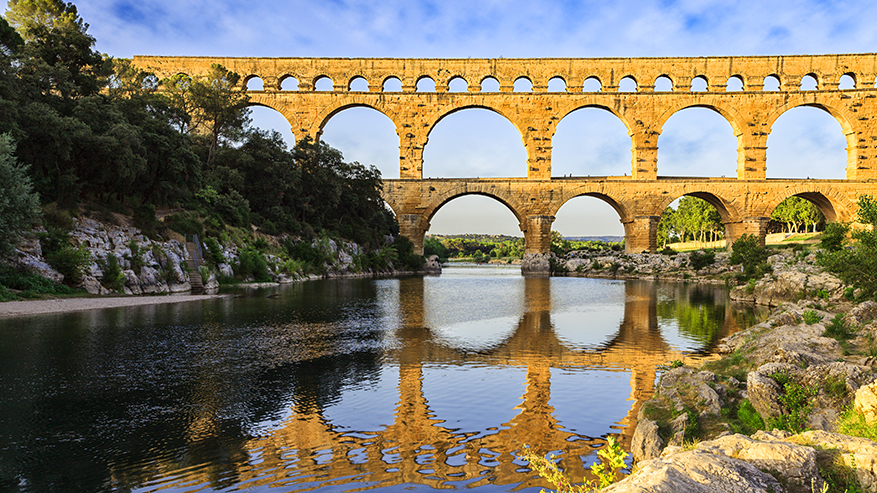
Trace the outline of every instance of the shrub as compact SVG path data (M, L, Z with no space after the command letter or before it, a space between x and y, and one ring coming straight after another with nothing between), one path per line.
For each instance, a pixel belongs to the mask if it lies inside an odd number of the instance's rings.
M764 423L760 415L754 408L748 398L741 401L736 414L741 424L744 428L744 433L749 434L753 433L764 428Z
M145 236L152 238L156 238L156 230L159 224L156 216L154 204L140 204L133 208L133 224L142 231Z
M20 291L24 293L45 294L73 294L75 291L69 287L62 284L58 284L49 279L36 274L18 270L7 266L0 266L0 286ZM10 293L11 299L16 298L14 294Z
M767 263L768 251L766 247L761 244L758 237L750 234L745 234L733 243L733 250L728 262L732 264L742 264L743 269L742 278L745 280L762 277L766 273L770 272L771 268Z
M262 253L251 247L247 247L238 255L238 261L235 266L235 272L238 277L245 278L252 275L256 282L270 282L272 279L266 260Z
M838 251L842 249L846 241L847 234L849 233L849 224L842 222L833 222L827 224L821 236L821 247L828 251Z
M50 251L45 253L45 257L48 263L60 273L65 276L65 282L71 285L79 284L82 280L87 267L91 264L92 260L90 252L82 245L77 247L67 244L61 246L58 250Z
M142 268L145 264L143 257L143 253L138 243L133 239L131 239L128 244L131 253L125 255L125 259L129 261L131 265L131 269L139 276Z
M815 310L808 310L803 313L803 321L808 325L812 325L821 321L822 320L822 316L818 314Z
M218 241L212 237L207 237L204 241L204 245L206 249L205 261L210 265L214 267L221 263L224 263L226 260L222 252L222 249Z
M851 333L848 331L842 314L836 314L829 325L827 325L823 335L825 337L830 337L840 341L851 338Z
M691 267L695 270L700 270L709 265L713 264L715 260L715 251L707 251L699 250L691 252L689 260Z
M122 271L118 262L118 258L112 253L108 253L105 259L98 259L98 264L103 274L101 284L112 291L118 292L123 290L125 277L124 272Z
M677 252L668 246L664 248L659 252L663 255L671 256L677 254Z
M175 214L167 216L164 221L165 225L172 230L177 232L185 236L190 236L194 234L201 235L203 234L203 225L192 213L186 212L185 213Z
M403 235L399 235L394 239L393 246L396 251L398 259L401 263L403 269L411 271L419 271L425 262L425 260L423 256L415 254L413 249L414 247L413 243L408 238Z
M787 372L778 372L770 375L778 383L783 387L783 391L778 400L784 407L785 413L777 417L769 419L767 423L770 427L789 431L796 434L802 432L809 419L809 415L813 407L812 399L818 392L816 385L803 385L795 380Z

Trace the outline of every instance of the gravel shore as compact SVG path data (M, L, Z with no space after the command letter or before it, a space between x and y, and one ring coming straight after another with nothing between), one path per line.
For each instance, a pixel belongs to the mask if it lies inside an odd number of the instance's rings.
M22 316L111 308L196 301L226 297L231 295L199 295L181 294L179 295L171 295L136 297L73 298L45 300L16 301L0 303L0 318L8 318Z

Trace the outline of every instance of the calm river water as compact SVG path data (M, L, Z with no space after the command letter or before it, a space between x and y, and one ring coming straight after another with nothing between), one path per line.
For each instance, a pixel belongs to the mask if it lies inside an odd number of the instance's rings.
M53 491L328 491L475 488L479 491L535 491L547 486L516 457L527 444L540 454L551 451L563 456L562 466L580 479L609 434L629 445L638 408L651 394L657 367L692 352L707 352L718 339L751 323L753 315L732 309L724 287L572 278L523 278L518 267L449 267L440 277L314 281L277 288L242 291L235 298L0 320L0 491L48 492Z

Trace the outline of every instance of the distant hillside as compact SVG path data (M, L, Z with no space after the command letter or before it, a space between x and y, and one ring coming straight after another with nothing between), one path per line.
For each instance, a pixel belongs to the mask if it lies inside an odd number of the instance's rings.
M444 235L432 234L428 234L427 237L432 237L440 240L449 239L462 239L478 241L485 241L496 242L513 241L521 239L521 237L502 235L474 234Z
M565 237L564 239L571 241L579 241L583 242L588 241L599 241L609 243L616 242L620 242L624 240L624 236L579 236L577 237Z

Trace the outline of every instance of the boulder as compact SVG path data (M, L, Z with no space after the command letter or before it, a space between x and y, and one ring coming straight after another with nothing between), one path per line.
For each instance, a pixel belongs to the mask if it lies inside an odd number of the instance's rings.
M877 318L877 302L869 300L858 305L848 312L844 318L845 322L850 325L862 326L867 324L876 318Z
M550 275L550 258L552 254L545 254L531 253L529 254L525 254L521 262L521 270L524 275Z
M653 459L660 456L663 445L663 441L658 434L658 426L656 422L648 419L643 418L638 420L637 426L634 433L631 444L631 454L635 462Z
M855 411L863 414L865 419L866 423L870 425L877 421L877 382L860 387L855 393L854 406Z
M787 484L796 486L800 489L811 487L811 478L819 478L816 451L812 448L805 446L778 440L763 441L737 434L699 443L696 449L716 454L720 454L731 458L743 460L763 471L770 471L776 477ZM821 481L818 481L817 487L821 486Z
M872 492L877 491L877 443L865 438L853 437L819 430L803 432L795 438L805 444L811 444L825 450L836 451L838 459L842 460L844 464L854 470L857 478L864 491Z

